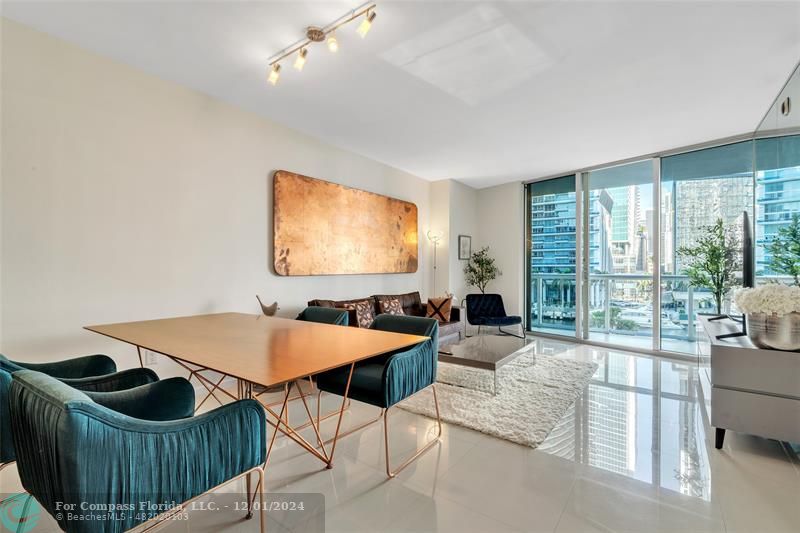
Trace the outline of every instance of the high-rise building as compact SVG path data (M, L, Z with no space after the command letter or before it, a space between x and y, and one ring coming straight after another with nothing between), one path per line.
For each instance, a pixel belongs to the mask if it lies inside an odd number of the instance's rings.
M693 180L676 181L674 209L675 243L676 250L683 246L693 246L703 234L704 235L708 227L713 225L721 218L725 226L735 225L743 210L752 213L754 194L752 173L742 173L733 175ZM682 267L681 258L677 257L678 269Z
M554 273L575 273L576 219L576 193L568 192L535 196L531 197L531 218L530 223L531 241L531 273L537 274Z
M675 253L674 249L675 239L674 235L675 229L675 220L674 190L670 185L662 187L661 196L661 251L660 256L662 267L662 271L666 273L675 273Z
M800 166L757 172L756 176L757 188L756 194L759 210L756 222L756 269L759 274L776 274L768 267L772 257L766 247L778 233L779 229L788 225L792 218L793 214L800 214Z
M530 227L532 243L531 258L531 273L536 274L558 273L567 274L575 274L576 227L575 192L536 196L531 198L531 216ZM612 264L610 244L612 197L604 190L590 192L590 271L595 272L609 272Z
M553 194L538 195L531 198L531 218L530 223L531 245L530 270L532 275L553 274L569 274L565 278L553 278L541 284L542 304L558 306L560 312L570 316L569 309L574 306L575 298L574 276L576 272L575 256L576 242L576 195L572 192L561 192ZM590 192L589 229L589 263L590 273L608 273L613 271L613 260L610 242L611 230L611 213L613 206L613 200L605 190ZM532 309L536 307L539 293L531 298ZM595 295L594 300L602 296Z
M613 200L613 206L611 214L611 242L613 254L614 273L632 273L636 271L637 247L638 242L637 229L640 216L640 194L639 185L608 188L607 192Z

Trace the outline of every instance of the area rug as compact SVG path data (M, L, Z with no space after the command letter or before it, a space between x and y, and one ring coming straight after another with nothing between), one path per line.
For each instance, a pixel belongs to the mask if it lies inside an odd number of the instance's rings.
M445 421L534 448L541 444L582 392L597 369L597 364L534 354L532 346L527 353L521 355L500 369L498 376L498 395L492 395L494 377L493 372L445 363L438 363L437 389L441 418ZM435 414L432 392L430 387L397 404L402 409L433 418Z

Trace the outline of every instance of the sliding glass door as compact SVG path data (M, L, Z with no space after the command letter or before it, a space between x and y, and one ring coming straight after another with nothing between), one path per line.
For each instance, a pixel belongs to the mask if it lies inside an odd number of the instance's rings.
M526 230L527 252L527 326L529 330L575 336L576 298L576 200L575 175L571 175L532 183L527 186L527 225Z
M653 161L649 160L591 171L584 174L583 200L588 215L582 232L588 246L587 260L583 263L586 281L583 337L591 340L651 349L654 323L653 300L653 262L652 251L654 243L653 174Z

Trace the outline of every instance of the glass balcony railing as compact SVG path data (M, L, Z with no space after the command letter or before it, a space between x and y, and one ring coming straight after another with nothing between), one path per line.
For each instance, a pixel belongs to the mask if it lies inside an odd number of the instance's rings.
M589 312L589 330L595 332L639 336L652 336L653 320L652 297L652 276L648 274L591 274L589 278L588 298ZM708 291L697 290L689 285L687 276L671 275L662 275L661 337L692 341L696 338L697 312L711 312L713 307L711 295ZM538 274L531 274L531 300L530 319L532 328L574 330L576 312L575 305L575 274Z
M689 284L687 276L661 274L661 312L653 313L653 280L651 274L590 274L588 292L588 315L590 338L601 340L617 340L634 337L646 342L653 336L654 318L660 314L660 345L669 350L687 353L695 353L697 340L702 338L698 314L715 314L713 295L707 289L696 289ZM576 314L575 297L576 291L575 274L545 273L531 273L530 278L530 328L535 331L552 331L574 336ZM759 276L757 283L777 282L791 282L786 276ZM723 312L738 313L732 308L732 299L730 295L723 304Z

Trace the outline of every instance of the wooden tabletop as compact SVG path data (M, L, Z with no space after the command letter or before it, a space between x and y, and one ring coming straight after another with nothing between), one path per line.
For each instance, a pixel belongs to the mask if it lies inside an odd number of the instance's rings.
M273 386L382 354L424 342L428 337L270 317L237 313L223 313L144 321L91 326L85 329L152 351L264 386Z

